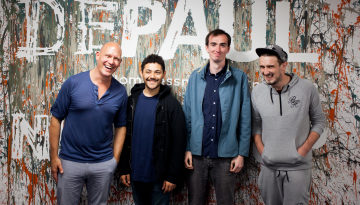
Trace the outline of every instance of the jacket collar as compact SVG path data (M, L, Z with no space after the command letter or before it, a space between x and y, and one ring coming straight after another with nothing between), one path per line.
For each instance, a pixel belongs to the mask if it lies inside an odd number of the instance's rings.
M205 80L205 78L207 67L208 67L210 62L209 61L202 67L200 67L202 68L198 70L198 74L199 73L201 78L204 80ZM226 65L225 63L226 69L224 81L231 76L230 64L228 59L226 59Z

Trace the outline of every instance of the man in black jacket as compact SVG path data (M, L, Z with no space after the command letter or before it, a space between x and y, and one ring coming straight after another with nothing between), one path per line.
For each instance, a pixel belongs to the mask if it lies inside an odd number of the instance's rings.
M170 192L175 188L181 177L183 168L183 159L186 143L186 131L184 114L180 104L172 94L169 86L161 84L165 74L165 65L163 60L160 56L152 54L146 57L142 63L140 73L145 83L135 85L131 90L131 95L128 99L127 118L127 130L124 150L121 156L119 165L122 184L132 188L134 201L136 205L147 204L169 204Z

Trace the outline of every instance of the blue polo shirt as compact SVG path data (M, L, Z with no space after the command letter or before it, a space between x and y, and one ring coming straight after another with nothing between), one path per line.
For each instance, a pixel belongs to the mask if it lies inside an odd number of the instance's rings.
M204 124L203 131L202 152L202 156L212 158L218 158L218 145L219 137L221 132L222 122L221 110L219 94L219 87L225 77L226 69L226 64L221 71L216 74L211 74L209 70L209 65L208 63L206 70L205 78L206 82L206 86L203 101L203 110Z
M126 113L127 95L125 87L118 82L115 78L112 78L110 86L100 99L98 99L98 87L90 80L90 71L77 74L71 77L63 83L56 100L51 109L52 115L60 120L65 120L62 132L60 146L60 158L67 160L78 162L82 162L95 163L109 160L113 158L113 150L112 146L113 138L113 127L119 127L126 126Z

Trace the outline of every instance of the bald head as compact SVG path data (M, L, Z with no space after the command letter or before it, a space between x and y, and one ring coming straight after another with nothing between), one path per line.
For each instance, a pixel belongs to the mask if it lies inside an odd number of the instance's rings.
M110 77L116 70L120 65L121 61L121 56L122 52L119 44L115 42L109 42L105 44L104 44L100 50L101 51L96 52L97 67L97 70L105 76Z
M111 49L118 51L120 54L120 58L122 53L122 52L121 48L119 44L115 42L108 42L104 44L101 48L100 52L105 52L103 51L109 48L113 48Z

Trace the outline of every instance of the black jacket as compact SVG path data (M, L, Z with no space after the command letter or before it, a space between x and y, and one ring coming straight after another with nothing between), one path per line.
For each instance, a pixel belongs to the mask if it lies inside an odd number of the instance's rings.
M156 109L156 119L154 132L153 151L153 161L157 180L160 181L166 180L177 185L182 176L184 168L184 157L186 142L186 129L184 113L180 104L172 94L169 86L165 85L160 85L159 100ZM134 115L138 97L144 89L146 85L142 84L136 84L131 90L131 94L128 99L127 111L126 138L118 166L118 168L120 175L129 174L131 173L130 163L131 159L131 143Z

